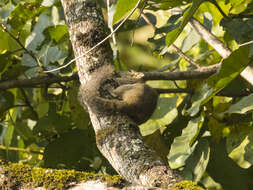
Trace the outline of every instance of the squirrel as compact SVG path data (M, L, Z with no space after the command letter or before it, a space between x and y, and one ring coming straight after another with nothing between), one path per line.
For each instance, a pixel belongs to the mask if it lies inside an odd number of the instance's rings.
M115 112L119 112L125 114L131 118L138 125L143 123L147 121L151 116L156 108L158 97L159 96L156 90L144 83L139 82L135 83L121 85L116 88L108 91L113 99L108 99L100 96L98 86L98 80L94 79L94 82L91 81L90 83L80 87L79 94L79 98L83 106L85 107L86 103L93 111L98 112L108 113ZM99 80L100 85L101 84L101 80Z
M150 118L153 113L155 109L157 104L158 94L155 89L151 88L151 87L144 83L136 83L132 84L127 84L120 86L114 90L113 89L113 94L115 94L117 98L121 99L119 100L113 100L114 107L120 112L127 114L128 116L134 120L137 124L141 124L145 122Z

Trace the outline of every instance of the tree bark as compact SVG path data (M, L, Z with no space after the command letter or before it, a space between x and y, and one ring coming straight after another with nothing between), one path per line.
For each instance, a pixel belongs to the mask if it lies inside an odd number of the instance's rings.
M97 146L102 153L109 161L116 171L128 181L132 183L154 187L160 187L167 188L180 181L181 177L176 172L171 169L156 156L155 152L145 145L142 138L137 125L127 114L114 110L106 112L104 106L95 101L101 97L105 99L114 99L110 95L109 90L121 85L118 81L123 80L128 75L135 80L141 79L142 76L138 76L138 74L131 74L121 75L115 72L113 65L113 58L109 43L107 41L88 54L76 60L77 69L81 85L83 89L80 92L80 98L87 108L96 134ZM73 0L61 0L64 10L67 24L69 28L70 37L75 55L77 57L83 54L99 42L106 37L106 29L103 16L101 10L98 6L97 2L93 0L85 0L81 1Z

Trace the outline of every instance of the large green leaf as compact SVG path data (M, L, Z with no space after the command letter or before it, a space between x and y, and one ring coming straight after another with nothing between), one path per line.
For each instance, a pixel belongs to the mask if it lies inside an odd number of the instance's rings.
M133 8L134 8L138 1L139 0L118 0L115 13L113 19L113 25L115 24L124 18L126 15L130 13Z
M198 143L194 142L203 124L203 119L205 119L201 116L199 117L194 119L190 121L185 129L183 129L182 134L181 136L175 138L170 150L170 152L168 156L169 163L172 168L176 168L180 167L184 165L187 158L191 155L195 148L195 147L197 144Z
M49 143L45 149L44 156L45 166L48 167L58 168L59 167L71 168L75 167L79 169L88 169L91 163L90 161L98 152L95 146L95 139L93 135L89 134L90 132L87 130L75 130L67 132L61 135L61 137L56 139Z
M246 144L245 149L244 159L250 163L251 163L252 166L253 162L253 132L251 132L248 136L247 140L246 138L247 142L247 146Z
M223 114L227 113L231 114L232 113L236 113L243 114L249 111L252 111L253 109L253 94L252 94L248 96L241 99L241 100L234 104L230 106L228 110L224 112L223 113Z
M150 120L143 124L139 126L140 128L140 130L143 136L149 135L153 133L157 130L164 126L169 124L176 118L177 114L177 110L176 105L177 101L177 97L176 96L172 98L161 98L158 100L158 104L156 109L152 116L151 116Z
M70 118L65 116L62 116L58 114L54 113L50 114L49 112L48 116L45 116L39 119L37 123L33 129L33 131L35 134L39 134L43 137L47 137L49 138L55 135L61 134L62 133L66 131L72 127Z
M219 92L224 88L234 79L247 67L250 62L250 60L249 56L250 50L249 46L243 46L233 52L230 56L222 61L222 64L220 69L218 73L214 75L207 79L207 81L202 83L202 84L197 90L193 97L193 102L192 107L188 110L186 111L192 116L193 116L198 113L200 106L206 103L207 102Z
M200 180L204 173L206 169L209 159L210 155L210 151L209 142L205 139L201 139L198 143L195 150L194 151L192 155L188 158L186 162L186 166L182 172L184 177L184 179L186 179L198 182Z
M239 43L242 43L250 41L253 39L253 18L246 18L248 19L240 18L236 18L232 19L223 19L220 23L220 24L224 29L226 31Z
M66 54L57 47L59 46L55 46L51 47L51 44L48 44L44 45L39 53L38 52L41 61L46 68L50 63L54 63L66 56Z
M199 7L204 1L205 0L193 0L193 2L191 6L188 10L186 10L183 16L182 22L181 23L179 27L179 28L176 29L166 35L166 42L167 46L169 46L174 43L174 42L183 30L186 25L192 17Z
M252 3L252 0L240 0L234 1L235 0L231 1L230 0L232 7L232 9L231 7L230 13L235 14L239 14L245 10L247 9L248 5L248 4Z
M230 56L222 61L222 64L220 69L218 73L214 75L207 80L208 85L212 87L213 89L213 93L211 97L216 94L220 91L225 87L234 79L249 65L250 61L250 47L248 46L243 46L233 52Z
M27 38L25 43L25 47L29 50L33 51L31 52L36 52L37 47L42 43L45 38L43 32L48 26L52 25L50 18L50 17L45 14L41 14L43 15L40 15L37 23L36 23L32 32Z
M251 148L252 146L252 137L253 133L252 126L248 125L248 126L242 124L238 127L236 127L236 130L231 133L227 138L226 145L227 151L229 155L237 164L243 168L247 168L251 165L253 164L253 149Z

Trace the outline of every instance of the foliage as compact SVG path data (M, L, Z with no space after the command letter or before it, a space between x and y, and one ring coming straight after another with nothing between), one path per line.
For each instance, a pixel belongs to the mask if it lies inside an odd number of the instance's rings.
M117 49L114 44L115 65L117 69L129 70L168 72L193 70L194 66L183 59L169 46L173 43L179 47L187 57L192 58L201 68L222 62L218 73L206 79L196 79L185 81L149 81L148 84L156 88L189 88L194 90L194 94L180 93L161 94L157 108L151 119L139 127L143 135L149 137L149 143L156 144L158 153L166 158L171 167L179 170L186 179L195 181L210 189L243 189L252 189L253 140L252 111L252 85L240 77L240 73L252 62L252 55L253 45L239 45L253 40L253 0L235 0L211 0L207 1L201 0L168 1L164 0L141 1L139 8L144 10L145 16L153 25L154 33L140 14L140 10L136 10L134 14L122 27L117 35ZM26 86L8 89L1 89L1 84L16 79L34 79L45 76L72 76L76 71L74 64L68 67L49 74L43 72L67 63L74 57L70 44L67 27L64 20L63 11L59 0L6 0L0 2L0 121L1 157L12 162L20 162L47 167L62 168L105 172L114 173L109 165L100 154L95 145L95 139L88 114L79 104L77 97L78 83L74 81ZM228 58L224 58L201 38L199 34L189 25L192 16L199 21L220 40L233 51ZM109 25L119 23L133 8L138 1L118 0L111 8L108 14ZM130 46L132 40L134 45ZM220 175L224 173L230 175Z

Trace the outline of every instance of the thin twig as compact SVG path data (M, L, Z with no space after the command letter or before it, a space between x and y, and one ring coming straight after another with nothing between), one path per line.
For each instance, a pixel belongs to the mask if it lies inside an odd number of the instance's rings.
M231 55L232 51L224 44L214 35L210 32L197 20L193 18L190 22L192 26L206 42L216 50L223 58L227 58ZM247 66L240 74L240 76L246 80L246 81L252 85L253 85L253 69L249 66Z
M43 85L44 86L45 84L49 84L61 82L66 82L79 79L78 78L77 72L71 76L66 76L62 77L58 76L52 76L54 77L48 76L38 77L30 79L17 79L0 82L0 91L1 89L3 90L13 88L20 88L31 87L35 87L39 85Z
M223 58L226 58L233 52L223 43L214 35L205 28L199 21L194 18L192 18L189 23L191 24L191 25L196 31L203 39L204 40L216 50Z
M28 54L35 60L38 65L38 66L42 65L37 57L30 51L20 42L19 38L17 38L7 30L6 26L3 24L0 25L1 27L4 31L4 32L8 33L10 37L14 39L27 54Z
M251 41L250 41L237 45L240 47L245 46L251 44L253 44L253 40Z
M37 151L26 149L15 147L8 147L1 145L0 144L0 149L5 150L13 151L17 151L29 153L39 154L43 155L43 153L39 151Z
M133 13L137 8L141 1L142 0L138 0L137 4L135 6L131 11L122 21L110 34L94 46L84 53L77 57L71 60L71 61L64 65L55 69L50 70L46 71L44 71L45 73L52 72L65 68L72 63L78 59L83 57L87 55L90 52L102 44L112 36L125 22Z
M174 50L184 59L188 62L193 65L198 69L201 68L197 63L184 54L181 50L182 49L180 49L175 45L173 44L171 45Z

